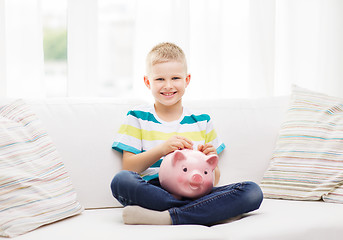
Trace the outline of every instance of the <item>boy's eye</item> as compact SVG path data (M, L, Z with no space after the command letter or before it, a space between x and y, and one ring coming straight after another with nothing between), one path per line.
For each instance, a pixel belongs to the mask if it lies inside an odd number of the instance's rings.
M176 80L180 79L180 77L173 77L172 80Z
M160 81L163 81L165 79L161 78L158 78L154 80Z

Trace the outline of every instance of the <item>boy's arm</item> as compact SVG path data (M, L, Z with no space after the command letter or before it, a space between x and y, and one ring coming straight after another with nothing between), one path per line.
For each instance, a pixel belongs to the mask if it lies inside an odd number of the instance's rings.
M145 152L139 154L135 154L131 152L123 151L123 159L122 164L123 162L122 168L125 170L133 171L139 173L143 172L145 170L157 161L163 156L160 149L156 147L155 148Z
M219 183L220 177L220 171L218 165L215 169L215 177L214 186L215 186Z
M132 152L123 151L123 169L140 173L144 171L156 162L165 155L178 149L182 149L186 148L188 149L192 149L193 143L185 137L179 136L173 136L163 143L145 152L137 154L131 153Z

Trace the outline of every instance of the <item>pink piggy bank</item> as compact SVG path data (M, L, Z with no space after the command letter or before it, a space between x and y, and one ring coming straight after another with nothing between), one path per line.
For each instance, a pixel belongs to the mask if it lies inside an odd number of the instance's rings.
M159 172L159 178L161 186L177 198L185 197L190 198L197 198L207 194L212 190L214 179L214 169L216 168L218 161L218 155L206 155L200 151L183 149L185 150L177 150L165 156L161 164Z

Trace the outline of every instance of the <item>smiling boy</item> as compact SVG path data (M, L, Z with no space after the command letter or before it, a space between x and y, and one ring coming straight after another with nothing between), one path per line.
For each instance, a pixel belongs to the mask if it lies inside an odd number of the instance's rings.
M187 73L187 65L184 53L177 45L170 43L161 43L154 47L148 54L146 64L146 76L144 76L144 82L153 95L155 102L153 106L140 106L128 112L127 116L117 135L112 147L116 150L123 152L123 171L119 172L113 179L111 185L112 195L125 206L123 213L123 219L125 224L198 224L209 225L259 208L263 197L262 192L258 185L252 182L244 182L213 188L209 194L198 199L176 199L161 187L158 178L159 167L165 155L179 149L196 149L207 155L218 154L224 150L225 146L217 135L213 125L212 120L208 114L197 113L183 107L182 98L191 80L191 75ZM220 175L217 167L215 173L215 186L218 182Z

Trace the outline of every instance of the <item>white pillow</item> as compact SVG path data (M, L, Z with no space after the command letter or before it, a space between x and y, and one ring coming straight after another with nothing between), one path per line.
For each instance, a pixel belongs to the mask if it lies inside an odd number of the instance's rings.
M301 200L320 200L343 203L342 185L343 181L343 99L329 96L323 94L310 91L294 86L291 103L284 122L281 128L276 146L270 166L263 178L261 185L265 198L275 198Z
M322 197L325 202L339 203L343 203L343 181L341 181L340 184L338 184L336 188L333 189L333 190L326 194Z
M0 107L0 221L0 236L7 237L13 237L27 232L49 223L81 213L83 209L77 200L71 181L66 171L59 155L55 147L47 133L42 127L38 118L22 100L17 100L9 104Z

